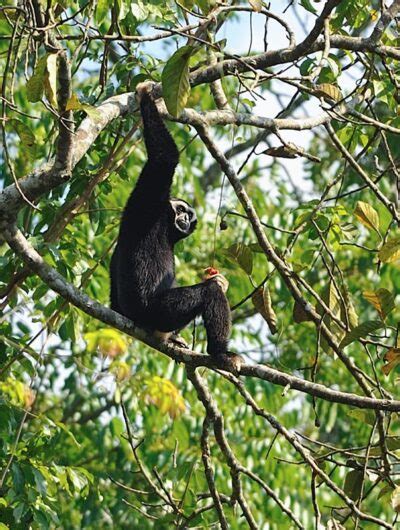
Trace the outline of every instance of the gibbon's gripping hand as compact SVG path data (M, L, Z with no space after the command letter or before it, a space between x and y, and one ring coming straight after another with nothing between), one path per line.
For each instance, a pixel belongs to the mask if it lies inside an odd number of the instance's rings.
M213 267L209 267L204 270L206 271L205 272L204 281L215 281L224 293L226 293L228 289L229 285L228 281L223 275L219 273L218 269L216 269Z
M153 99L152 97L152 93L156 84L155 82L149 80L144 82L140 83L136 86L136 98L139 104L144 95L147 94Z
M218 284L218 285L223 292L226 293L229 287L229 283L228 281L222 274L218 273L218 274L213 276L206 280L207 281L212 281Z

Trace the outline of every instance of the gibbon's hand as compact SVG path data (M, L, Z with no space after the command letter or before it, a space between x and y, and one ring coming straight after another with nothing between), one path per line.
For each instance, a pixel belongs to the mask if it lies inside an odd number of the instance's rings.
M204 281L212 281L216 282L223 292L226 293L229 287L229 283L228 281L222 274L218 273L219 274L214 275Z
M136 98L139 104L141 100L143 96L143 95L148 94L151 98L154 87L157 84L154 82L149 80L144 82L139 83L136 87Z

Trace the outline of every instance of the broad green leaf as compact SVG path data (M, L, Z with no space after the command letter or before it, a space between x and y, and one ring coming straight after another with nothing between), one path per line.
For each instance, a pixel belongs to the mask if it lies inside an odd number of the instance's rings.
M249 275L252 273L253 265L253 257L250 247L242 243L235 243L229 247L226 251L227 255L232 259L239 264L242 269Z
M393 510L397 513L399 513L400 511L400 486L397 486L393 491L391 497L391 503Z
M108 0L97 0L96 4L95 19L97 23L101 24L107 16L108 13L111 8L111 6Z
M345 302L350 326L352 329L358 326L359 321L358 319L358 315L356 310L351 296L347 288L344 288L343 293L343 297Z
M394 262L400 260L400 236L391 239L384 244L380 250L378 254L380 260L385 263L389 263Z
M340 343L340 348L344 348L356 340L367 337L367 335L384 327L382 321L372 320L363 323L359 325L349 332Z
M362 422L363 423L373 426L376 418L374 412L370 410L360 409L352 409L347 412L347 415L356 419Z
M395 306L394 301L394 296L391 292L383 288L381 288L376 291L364 291L363 294L364 298L373 305L378 312L383 321L389 313L393 310Z
M323 290L321 294L322 299L336 318L345 323L345 310L343 302L335 285L332 281L330 281ZM329 328L338 343L342 339L345 333L344 329L337 323L333 319L320 304L317 304L317 311L323 318L323 323ZM320 341L321 347L326 354L333 355L332 349L326 339L322 336Z
M11 119L7 121L7 125L13 129L18 135L20 139L25 152L30 160L34 161L36 154L36 141L35 137L33 133L27 125L18 119Z
M362 486L363 478L363 471L355 469L347 473L345 480L344 488L344 492L354 501L358 499L360 495Z
M174 117L179 116L185 106L190 93L189 74L189 61L191 56L194 52L195 48L191 46L184 46L176 51L168 60L162 72L162 84L164 100L168 110Z
M33 74L26 84L27 96L29 102L37 102L41 100L44 94L52 106L57 106L56 98L57 70L57 54L47 54L39 59Z
M362 201L357 201L356 207L354 211L354 215L368 228L374 230L379 234L379 216L377 211L369 204Z
M33 102L37 102L41 100L43 96L44 90L45 76L47 60L48 54L40 58L33 73L33 74L26 84L27 96L28 101Z

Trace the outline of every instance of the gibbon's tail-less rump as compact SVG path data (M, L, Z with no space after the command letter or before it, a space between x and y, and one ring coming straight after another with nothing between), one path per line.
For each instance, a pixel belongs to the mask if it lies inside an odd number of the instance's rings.
M123 212L117 244L113 253L110 266L111 288L111 308L132 320L136 325L149 331L165 337L189 324L198 315L202 315L207 334L207 350L222 365L239 369L240 356L228 354L227 350L231 321L229 304L225 295L228 283L220 274L193 286L177 287L175 283L174 260L174 246L176 242L190 235L196 227L197 219L195 211L186 201L169 197L174 174L179 158L178 150L159 114L151 95L152 83L142 83L137 89L144 129L144 137L148 158Z

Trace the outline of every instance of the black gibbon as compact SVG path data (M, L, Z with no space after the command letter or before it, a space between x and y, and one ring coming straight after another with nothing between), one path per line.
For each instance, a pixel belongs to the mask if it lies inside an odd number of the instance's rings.
M240 369L240 357L227 351L231 324L230 308L225 293L229 284L221 274L195 285L180 288L176 286L174 268L174 246L179 240L188 237L194 230L197 223L196 212L186 201L169 197L174 173L179 160L179 151L160 116L151 94L153 84L148 82L139 84L137 91L144 128L144 137L148 158L123 212L117 244L113 253L110 266L111 286L111 308L130 319L139 327L165 340L171 340L171 336L194 320L197 315L202 315L207 335L207 352L215 358L217 364L234 369Z

